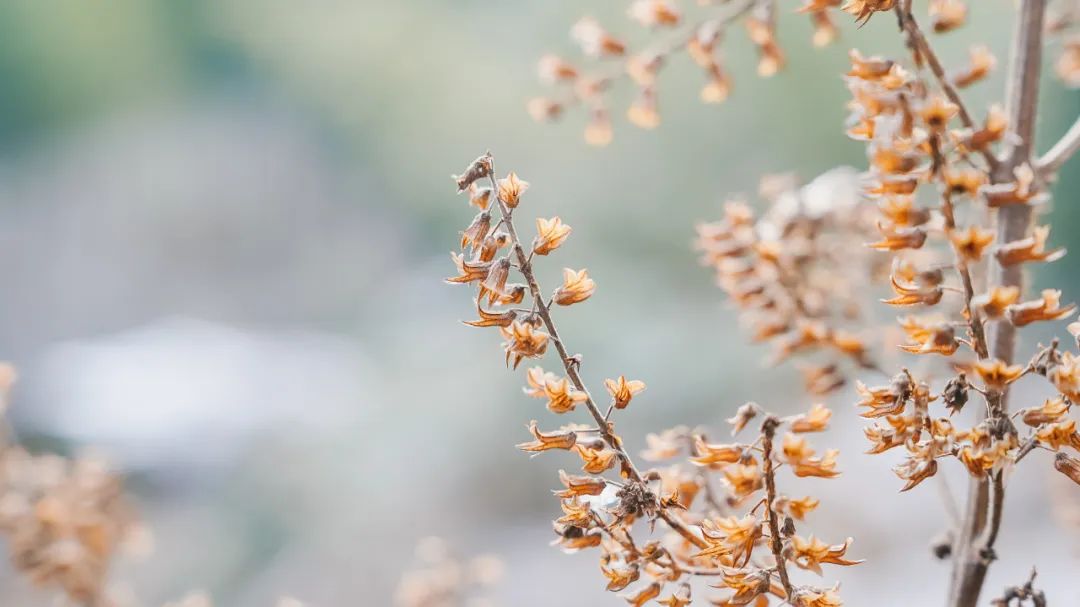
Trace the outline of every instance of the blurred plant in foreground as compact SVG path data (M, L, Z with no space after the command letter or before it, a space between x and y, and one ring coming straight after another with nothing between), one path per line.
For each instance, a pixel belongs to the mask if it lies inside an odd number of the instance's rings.
M122 482L100 461L91 458L69 459L55 454L32 454L16 443L6 420L0 420L4 428L3 442L0 446L0 531L6 534L13 565L37 585L56 587L74 604L98 607L114 605L106 589L110 563L125 540L134 536L138 530L132 508L124 496ZM0 369L1 408L6 409L9 391L15 379L15 370L5 364Z
M406 572L400 582L394 602L401 607L490 607L491 603L485 596L486 591L496 584L502 576L503 564L499 559L489 555L478 556L468 560L457 558L443 539L435 537L429 537L420 541L416 549L416 562L414 567Z

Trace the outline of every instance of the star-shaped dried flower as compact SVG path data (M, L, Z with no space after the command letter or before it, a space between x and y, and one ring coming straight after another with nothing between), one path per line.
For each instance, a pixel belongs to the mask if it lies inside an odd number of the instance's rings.
M796 593L795 599L799 607L842 607L843 604L839 595L839 584L836 584L832 589L821 589L805 587L800 587Z
M491 262L487 262L475 260L468 260L461 254L451 252L451 257L458 272L457 276L451 277L444 279L448 283L467 283L481 281L487 278L489 272L491 267Z
M956 196L964 195L973 197L977 195L981 186L985 183L985 173L976 169L952 169L944 171L944 178L947 190L951 195Z
M564 470L560 470L559 473L560 482L564 485L565 489L554 492L557 497L564 498L586 495L594 496L602 493L607 484L603 478L594 476L589 476L569 475Z
M677 25L681 19L681 15L673 3L667 0L635 0L628 9L628 15L645 27L665 26L669 27Z
M556 55L549 54L544 56L538 61L537 72L540 81L546 83L553 83L561 81L572 81L577 79L579 74L578 70L572 65Z
M501 327L500 331L506 340L504 347L506 354L506 359L508 366L513 360L513 368L517 368L523 358L537 358L543 355L546 351L549 335L545 332L538 329L531 323L515 320L507 327Z
M529 183L519 178L514 172L510 172L507 177L497 180L499 198L508 207L512 209L517 207L520 201L520 197L529 187Z
M692 463L703 466L708 466L716 464L729 464L739 462L746 452L748 446L740 444L711 444L706 442L702 436L694 435L694 443L695 457L689 458Z
M898 347L904 351L915 354L929 354L934 353L949 356L955 353L959 346L954 327L946 323L921 324L918 320L910 316L902 320L902 327L915 344L903 344Z
M576 450L583 462L583 470L592 474L600 474L608 470L614 465L617 455L615 451L605 448L594 449L580 445L576 445Z
M658 599L658 603L667 607L688 607L691 603L691 586L687 583L683 583L674 593L663 599Z
M994 240L994 231L983 229L973 223L967 230L955 231L950 234L950 239L957 254L964 260L968 262L978 262L987 248Z
M897 294L895 298L881 300L888 305L901 306L925 305L929 306L936 305L942 298L944 291L940 286L926 288L916 284L907 283L899 281L896 277L892 277L891 282L892 288Z
M997 249L995 256L1001 264L1006 266L1030 262L1052 262L1064 257L1066 250L1062 248L1047 250L1046 245L1050 230L1050 226L1038 226L1033 229L1031 236L1004 244Z
M553 300L556 304L567 306L582 302L592 295L596 287L595 282L589 277L586 269L576 271L569 268L564 268L563 275L563 284L554 293Z
M1020 289L1015 286L994 286L989 292L977 295L971 301L972 307L980 311L983 316L988 319L999 319L1004 317L1008 307L1018 301L1020 296Z
M1042 444L1056 451L1065 445L1077 450L1080 450L1080 434L1077 433L1077 422L1074 418L1059 422L1044 425L1036 431L1036 438Z
M807 540L795 534L791 539L792 555L791 559L798 567L815 572L819 575L823 574L821 564L832 564L844 566L856 565L864 561L853 561L843 558L853 539L849 537L843 544L830 545L811 535Z
M836 461L840 451L833 449L826 450L822 456L816 457L813 449L809 447L806 439L788 432L783 439L782 448L782 454L785 460L792 468L793 475L800 477L809 477L832 478L841 474L836 469Z
M641 607L653 599L660 595L662 588L662 584L654 581L648 585L641 588L635 592L618 595L622 598L632 607Z
M932 457L923 457L912 454L907 460L893 469L897 476L902 479L907 481L901 491L902 492L908 491L916 486L924 480L936 474L938 467L937 460Z
M632 583L638 580L640 576L640 572L637 565L633 564L623 567L607 567L601 563L601 570L604 575L609 581L606 590L613 592L617 592L624 589Z
M581 47L585 54L592 57L613 56L622 56L626 50L626 45L612 36L601 26L597 20L591 17L583 17L571 27L571 36Z
M918 227L906 227L883 223L879 223L878 228L882 235L882 240L866 245L874 249L894 251L905 249L920 249L926 241L926 231Z
M1023 422L1029 426L1035 427L1043 424L1059 422L1068 412L1071 406L1071 402L1061 397L1046 399L1041 406L1022 409L1021 414Z
M1023 373L1023 367L1020 365L1009 365L998 359L991 359L989 360L982 360L975 363L975 369L988 388L1000 390L1009 384L1017 380Z
M560 217L556 216L549 219L537 218L536 223L538 235L533 243L533 252L538 255L547 255L559 247L565 242L572 230L571 227L563 223Z
M1011 323L1018 327L1024 326L1033 322L1058 320L1071 315L1076 310L1076 304L1072 304L1062 307L1060 304L1061 290L1047 289L1042 291L1041 298L1037 300L1026 301L1008 306L1006 310L1006 315Z
M1080 357L1065 351L1061 356L1061 360L1049 370L1047 376L1061 394L1065 396L1071 401L1080 403Z
M789 427L791 431L796 433L817 432L825 430L832 415L831 411L821 403L816 403L811 408L809 412L791 418Z
M762 535L763 527L760 521L752 514L748 514L740 518L733 516L711 519L705 519L701 524L701 530L704 537L710 545L696 556L711 556L730 555L736 564L748 562L752 550L754 545Z
M528 452L537 453L548 450L555 449L569 450L575 446L577 437L576 432L562 430L546 433L539 431L537 420L532 420L529 424L528 429L535 439L531 442L518 444L517 448Z
M633 396L645 390L646 386L644 382L639 380L628 380L623 376L620 375L618 379L605 379L604 383L605 387L613 399L613 403L616 409L624 409L631 401Z
M951 79L956 86L962 88L972 85L984 79L996 66L996 58L985 45L975 45L969 51L969 62L968 66L957 72L952 75Z
M945 33L958 28L965 23L967 16L967 4L962 0L931 0L928 8L931 19L932 26L935 33Z
M959 111L959 107L942 96L934 96L922 106L919 112L920 117L924 123L931 131L941 133L946 129L950 120L956 116Z

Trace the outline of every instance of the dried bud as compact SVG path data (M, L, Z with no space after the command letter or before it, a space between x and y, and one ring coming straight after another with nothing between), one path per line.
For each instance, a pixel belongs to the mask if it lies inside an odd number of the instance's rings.
M510 172L506 178L500 179L497 181L499 199L511 209L516 208L520 200L520 196L529 188L529 183L523 180L519 179L515 172Z
M492 155L488 152L474 160L466 169L462 175L455 175L451 177L456 181L459 193L468 189L474 182L491 174L492 166Z
M942 393L942 398L945 405L950 410L950 414L954 414L962 410L968 399L968 394L969 386L967 382L965 374L961 373L948 381Z
M553 251L563 244L572 231L571 227L563 223L560 217L556 216L550 219L537 218L536 223L538 235L533 243L533 252L538 255L546 255Z
M1080 484L1080 459L1072 457L1063 452L1056 453L1054 464L1055 469L1068 477L1075 483Z
M734 436L746 426L757 414L759 407L756 403L751 402L741 406L733 417L726 420L732 427L731 435Z
M553 297L554 303L565 306L576 304L586 300L592 295L596 287L595 283L588 275L586 269L576 271L565 267L563 285L556 290Z

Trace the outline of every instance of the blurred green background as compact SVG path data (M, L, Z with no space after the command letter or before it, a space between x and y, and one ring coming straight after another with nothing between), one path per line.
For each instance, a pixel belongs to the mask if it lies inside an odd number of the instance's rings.
M724 42L735 91L721 107L699 104L700 73L685 57L671 63L660 78L661 129L637 131L620 117L631 91L616 91L614 144L590 149L580 139L585 117L576 111L555 125L534 124L523 111L526 99L545 91L535 80L535 60L549 50L576 57L567 33L576 18L589 13L636 43L648 36L625 16L625 3L319 0L63 1L11 0L0 4L0 257L6 284L0 339L22 373L12 414L20 433L37 447L75 451L94 446L126 471L158 545L149 561L124 563L115 577L147 606L201 587L229 606L265 605L284 592L318 605L387 605L418 537L442 534L464 553L501 553L508 571L495 597L500 605L621 605L603 590L593 555L564 556L546 545L558 507L548 491L564 458L528 459L513 450L540 404L519 394L520 376L503 371L497 336L458 324L472 313L468 293L441 283L453 271L447 255L471 214L447 177L486 149L531 183L526 213L563 216L575 233L543 270L550 283L563 265L587 266L600 287L589 303L561 313L560 322L590 381L622 374L647 380L649 388L619 424L634 451L646 432L681 423L716 424L749 398L786 411L808 406L793 369L764 370L690 246L695 220L714 218L729 192L755 192L761 173L795 171L806 180L837 164L865 167L862 145L844 138L846 48L897 56L901 51L890 17L858 29L846 22L838 45L813 50L807 21L785 6L779 33L790 63L783 74L765 81L754 76L755 52L740 29ZM845 476L827 487L815 529L826 538L858 537L851 554L870 562L838 573L851 605L886 596L884 604L934 604L942 594L948 569L932 561L924 545L942 527L939 501L932 487L899 497L885 458L861 458L862 438L845 392L834 399ZM1046 458L1011 491L1002 555L988 586L1015 583L1036 563L1051 597L1075 596L1076 536L1058 533L1049 498L1079 500L1075 486L1061 493ZM971 42L985 42L1005 64L1010 1L973 2L971 26L934 41L948 65L961 66ZM1046 78L1039 129L1043 150L1080 112L1080 95ZM1064 170L1053 207L1054 242L1080 248L1076 160ZM1037 280L1080 299L1079 256L1046 267ZM2 603L46 606L51 600L3 571ZM1000 96L1003 69L965 94L979 115Z

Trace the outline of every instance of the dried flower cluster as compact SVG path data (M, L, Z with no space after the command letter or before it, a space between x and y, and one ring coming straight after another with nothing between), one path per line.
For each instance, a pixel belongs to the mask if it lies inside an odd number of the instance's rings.
M550 95L530 100L526 109L535 120L552 120L558 118L571 106L584 106L590 117L584 132L585 141L592 145L607 145L612 140L613 131L607 91L626 75L637 88L636 98L626 111L627 119L638 128L651 129L660 125L657 82L662 69L674 56L685 53L703 72L703 83L699 96L703 103L716 104L726 100L733 87L720 51L725 37L730 29L741 22L758 54L757 73L763 77L773 76L785 67L786 59L776 37L777 4L773 1L749 0L702 1L702 14L688 16L670 0L636 0L628 6L627 15L631 20L656 34L651 44L635 50L591 17L584 17L571 27L571 36L585 57L599 64L592 70L556 55L546 55L539 61L538 76L542 83L557 87ZM815 46L826 46L837 38L837 29L826 9L839 4L839 0L809 0L800 10L808 15L814 27L813 42Z
M87 458L73 460L50 454L32 454L13 441L5 420L6 437L0 444L0 530L6 537L13 565L37 585L56 588L73 603L95 607L111 605L106 586L110 564L125 541L141 530L137 525L132 508L125 498L121 481L98 460ZM0 415L6 407L9 391L15 379L15 372L9 365L2 365L0 371Z
M486 607L492 604L484 595L498 581L502 574L503 565L497 558L487 555L479 556L466 560L457 558L442 538L430 537L420 541L416 550L416 564L401 579L394 603L400 607L457 607L465 604L471 607Z
M1006 480L1016 463L1036 447L1055 451L1054 468L1080 484L1080 459L1065 451L1080 448L1080 437L1069 411L1076 398L1076 354L1060 351L1056 340L1048 347L1039 346L1026 364L1013 364L1018 329L1036 323L1057 321L1071 316L1077 306L1062 302L1059 290L1045 289L1036 297L1024 297L1022 278L1026 265L1056 262L1065 252L1051 244L1049 225L1037 224L1038 211L1048 197L1046 182L1076 148L1076 126L1040 160L1032 152L1039 41L1043 4L1033 0L1022 5L1019 49L1011 73L1014 91L1009 112L996 105L977 123L957 92L982 80L997 63L983 46L972 47L968 65L947 73L931 47L908 2L848 2L863 21L877 12L894 10L911 57L908 62L851 51L851 67L845 78L852 95L847 136L866 143L869 168L864 178L863 193L878 208L877 235L867 246L888 253L889 279L894 295L882 301L906 312L897 321L907 340L899 349L921 357L918 377L905 367L879 387L856 384L862 416L875 421L865 432L874 454L902 447L908 456L895 470L907 491L938 472L940 458L957 459L973 478L973 497L963 526L942 553L957 559L949 605L975 605L999 530ZM788 305L776 305L777 259L795 256L808 249L801 233L764 246L749 212L729 208L724 222L699 227L699 244L733 302L758 313L757 336L774 339L785 354L792 344L813 343L819 348L842 350L825 322L815 332L802 331ZM1007 399L1010 386L1025 375L1043 376L1057 394L1008 415ZM967 7L960 1L929 2L933 31L943 33L959 28L966 18ZM954 423L974 393L983 403L966 426ZM845 257L849 274L862 272L866 263ZM1058 73L1068 82L1067 58L1058 62ZM822 373L813 371L808 389L814 390ZM1013 424L1016 417L1031 429L1023 433ZM824 386L834 385L831 365ZM865 357L866 349L861 343L852 350ZM945 376L940 382L929 381L938 372Z
M844 386L849 370L877 368L866 339L856 331L865 325L863 294L867 283L879 281L883 271L879 258L861 246L873 234L877 212L863 201L853 169L834 169L799 189L790 176L771 176L762 180L761 194L769 206L760 218L742 199L725 203L723 221L698 224L697 248L702 252L702 263L714 269L718 284L740 311L741 319L749 326L753 341L771 343L775 348L770 362L778 363L797 355L806 359L802 367L807 392L821 396Z
M1041 156L1035 153L1035 130L1043 43L1052 34L1062 38L1055 74L1070 87L1080 84L1079 8L1074 1L1019 0L1003 104L973 112L960 95L999 67L987 46L975 44L960 64L946 68L927 36L960 31L972 7L965 0L929 0L916 8L914 0L807 0L797 9L812 18L818 47L837 39L836 11L858 24L885 19L897 24L906 56L889 58L851 50L845 81L851 96L846 135L865 144L869 168L859 176L837 169L800 188L789 178L770 177L762 182L761 196L769 206L759 214L741 199L726 204L721 221L698 225L698 249L756 340L774 344L774 363L799 355L808 394L824 397L854 379L879 374L883 381L853 382L871 453L902 452L905 458L895 469L902 491L912 490L952 459L971 476L968 504L937 554L954 559L947 605L976 606L1002 523L1005 489L1017 463L1035 450L1053 452L1052 467L1080 485L1080 434L1071 411L1080 391L1080 342L1040 344L1019 358L1018 341L1027 326L1065 321L1077 308L1052 287L1029 294L1024 279L1028 267L1058 261L1065 253L1039 218L1058 170L1080 149L1080 119ZM512 215L528 185L511 173L497 180L491 156L485 154L455 179L480 212L462 234L462 251L451 254L458 271L449 281L475 285L477 317L467 325L500 327L508 366L545 357L551 344L561 368L556 373L534 365L525 372L525 394L543 400L551 413L589 412L590 424L528 425L533 439L518 446L527 452L570 451L580 457L582 474L562 472L556 543L569 551L597 549L610 591L622 591L629 604L689 605L695 576L716 576L727 591L715 604L839 605L835 589L801 587L788 577L795 568L821 572L820 564L849 565L846 542L833 545L799 535L795 523L818 504L812 496L796 499L778 493L777 471L785 466L796 476L834 477L836 452L814 453L802 434L822 430L831 414L822 404L799 416L783 419L746 404L731 420L738 432L755 416L763 419L757 437L745 443L715 444L700 429L676 428L650 435L642 459L668 465L642 471L631 459L611 417L645 388L642 382L621 377L604 382L611 398L607 408L594 400L580 377L581 355L570 355L553 322L553 306L580 304L596 290L586 271L566 269L562 286L549 295L538 286L531 267L537 255L550 255L572 232L559 218L537 220L538 234L528 247L517 236ZM600 145L611 141L608 88L626 74L639 89L627 118L644 129L659 125L656 79L666 61L683 51L706 72L703 101L722 102L732 86L717 49L728 30L741 20L759 51L759 74L769 77L785 65L776 37L775 0L703 2L703 17L688 17L670 0L637 0L628 8L630 17L659 34L655 45L636 51L594 19L584 17L571 32L586 56L607 64L593 71L551 55L541 60L540 77L563 91L528 104L535 119L558 118L570 105L584 105L591 114L585 140ZM1009 406L1011 387L1024 378L1040 381L1049 397ZM1009 590L996 605L1046 604L1031 582ZM881 308L898 310L899 345L872 319ZM635 540L641 518L667 529L661 537ZM879 282L891 294L868 306L865 295Z
M532 267L537 255L550 254L571 232L558 218L536 220L538 232L528 250L522 243L513 218L525 183L511 173L497 180L492 156L485 153L456 178L459 190L482 210L464 230L463 251L451 254L458 272L447 281L475 285L478 318L465 324L500 328L506 364L516 369L524 359L543 359L551 343L558 360L559 374L534 365L525 372L525 394L544 401L549 412L565 416L582 406L589 414L591 425L571 422L543 430L536 420L529 423L530 440L517 446L525 452L567 451L577 455L582 473L559 472L562 488L555 491L562 514L554 522L555 544L568 552L596 549L609 591L620 592L630 605L640 606L654 599L667 607L690 605L694 577L713 577L725 592L708 600L717 605L767 605L772 600L802 607L840 606L838 588L799 584L789 575L794 568L822 574L822 565L855 565L846 555L851 539L832 544L799 532L804 519L820 502L811 496L793 498L778 491L778 471L784 466L796 477L832 478L838 475L836 449L817 453L803 435L825 430L832 412L818 404L804 414L780 419L754 404L745 404L731 420L734 436L756 418L761 418L759 433L747 442L711 443L702 432L677 427L648 437L649 447L641 458L659 466L643 470L633 461L616 431L613 412L626 409L645 388L645 383L622 376L603 382L610 399L606 409L594 400L580 376L582 356L570 354L554 323L552 308L584 302L596 289L586 270L565 270L563 284L548 295L538 284ZM662 523L666 533L641 540L634 537L643 529L639 522ZM523 281L524 289L510 280L512 275Z
M0 423L3 433L0 443L0 534L4 535L14 567L35 585L57 591L62 601L57 604L85 607L120 607L131 604L125 593L115 592L110 584L110 566L121 553L146 553L152 540L147 529L139 523L130 500L125 494L122 480L99 459L90 457L71 459L53 454L34 454L18 444L4 416L16 375L11 365L0 363ZM192 593L182 599L167 603L163 607L212 607L212 602L205 593ZM276 607L304 607L298 600L282 597Z

